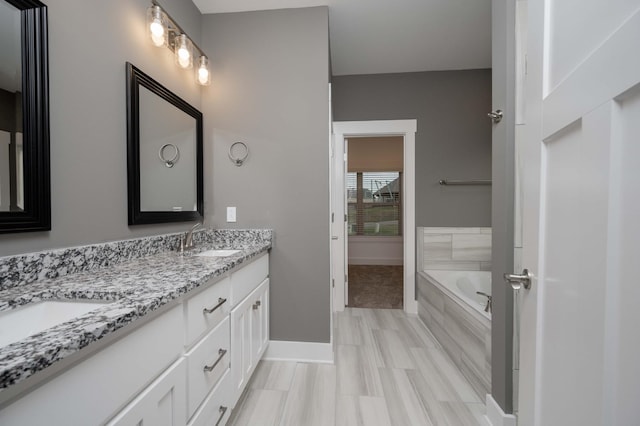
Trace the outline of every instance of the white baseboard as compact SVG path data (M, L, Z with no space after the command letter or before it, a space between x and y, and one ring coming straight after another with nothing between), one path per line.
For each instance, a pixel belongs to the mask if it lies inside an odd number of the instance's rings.
M499 405L493 398L491 394L487 394L486 399L486 417L488 421L491 426L516 426L517 422L516 416L512 414L505 414L501 407Z
M406 301L404 305L404 309L405 313L415 315L419 314L418 313L418 304L416 300L408 300L410 301Z
M329 343L303 342L295 341L275 341L271 340L269 345L262 359L273 361L290 361L316 363L324 363L333 364L334 360L333 345Z

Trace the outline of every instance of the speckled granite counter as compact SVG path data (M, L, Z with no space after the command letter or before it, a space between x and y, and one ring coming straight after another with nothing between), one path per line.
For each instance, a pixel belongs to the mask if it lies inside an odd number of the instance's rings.
M211 279L224 274L271 248L272 232L268 230L212 231L198 233L196 249L180 254L175 251L165 251L170 247L175 247L175 241L180 234L171 234L164 245L151 254L144 252L145 257L133 258L129 255L123 260L116 259L105 266L104 262L97 262L100 266L52 278L37 279L32 282L15 285L0 291L0 312L44 300L98 300L108 303L84 315L14 343L0 348L0 392L26 379L112 333L124 327L206 283ZM104 244L81 248L67 249L61 254L30 254L44 260L45 264L57 256L66 260L67 253L71 252L75 256L85 256L88 250L93 252ZM0 269L0 278L8 283L11 270L15 276L23 260L12 258L0 258L5 269ZM206 249L240 249L239 253L226 257L199 257L194 255ZM105 244L119 247L125 251L131 250L131 244L136 245L158 237ZM46 266L39 265L40 271L47 270Z

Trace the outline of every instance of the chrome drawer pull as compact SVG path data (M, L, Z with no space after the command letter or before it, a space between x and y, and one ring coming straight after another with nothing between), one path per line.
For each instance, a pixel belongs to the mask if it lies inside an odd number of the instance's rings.
M219 298L218 300L218 304L212 308L204 308L203 310L203 314L211 314L223 304L228 300L224 298Z
M210 366L205 365L204 367L204 371L207 372L209 372L213 370L216 366L222 359L227 352L227 350L225 349L219 349L218 354L219 352L219 356L217 360Z
M258 300L253 306L253 310L257 310L261 305L261 302Z
M219 412L221 413L219 418L218 420L215 424L215 426L218 426L223 418L228 408L229 407L220 406Z

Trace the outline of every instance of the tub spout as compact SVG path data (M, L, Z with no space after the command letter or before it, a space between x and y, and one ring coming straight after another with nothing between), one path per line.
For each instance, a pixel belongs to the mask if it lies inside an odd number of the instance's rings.
M480 291L476 291L476 295L477 294L487 297L487 303L486 303L484 311L490 313L492 312L492 296Z

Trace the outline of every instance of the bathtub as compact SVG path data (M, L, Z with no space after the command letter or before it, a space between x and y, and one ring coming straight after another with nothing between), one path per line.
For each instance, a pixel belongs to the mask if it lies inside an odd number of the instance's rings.
M417 286L418 306L418 315L431 331L440 344L471 385L480 400L484 400L491 387L491 314L483 311L486 305L486 296L476 295L477 290L491 295L491 273L486 271L423 270L418 272Z
M437 286L446 294L467 310L471 309L487 319L491 320L491 314L484 311L487 301L487 297L476 293L478 291L491 295L491 272L487 271L456 271L434 270L425 270L423 273L432 278L432 283Z

